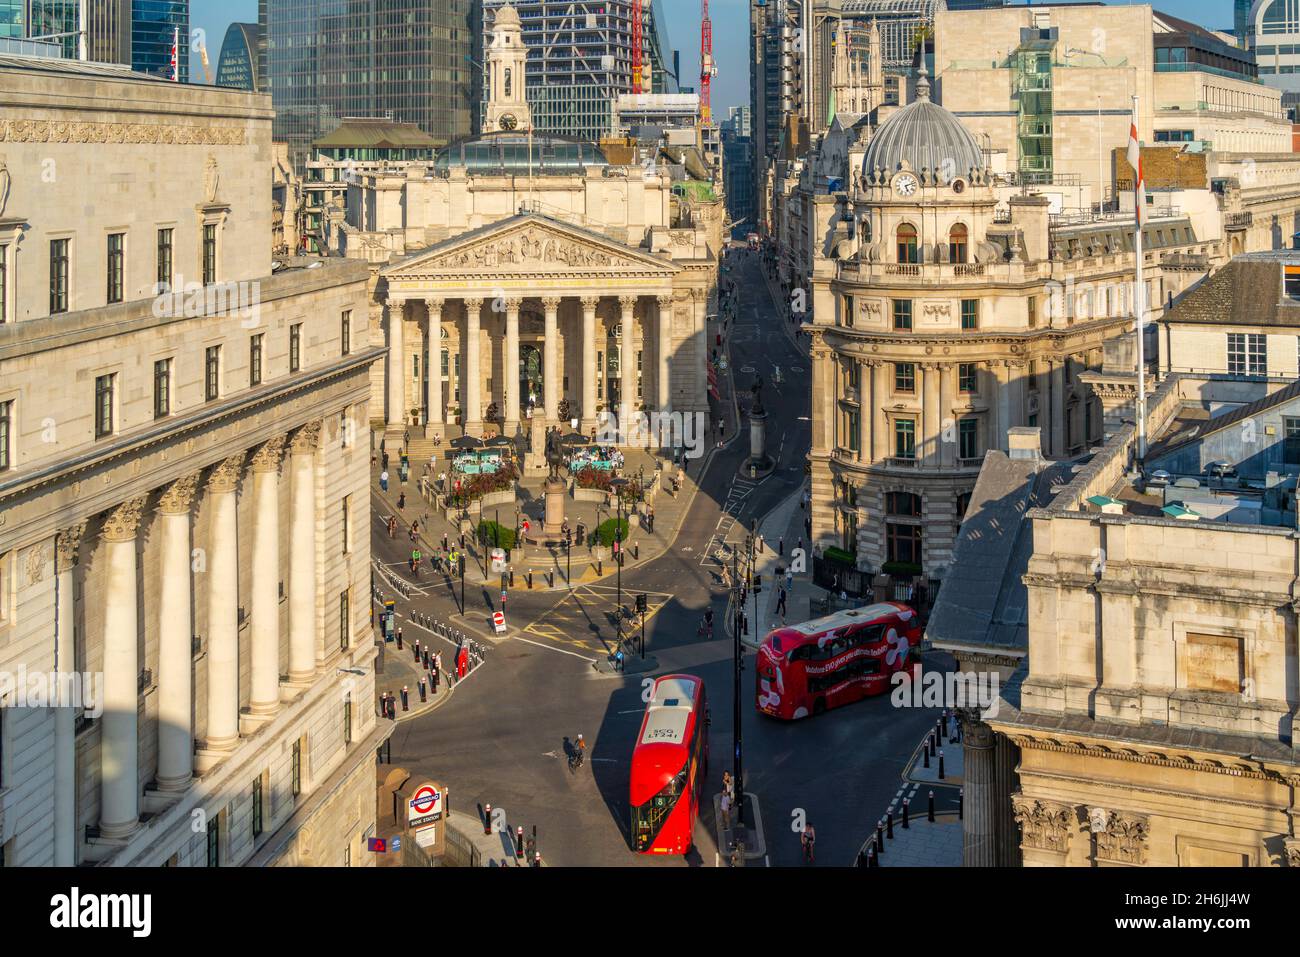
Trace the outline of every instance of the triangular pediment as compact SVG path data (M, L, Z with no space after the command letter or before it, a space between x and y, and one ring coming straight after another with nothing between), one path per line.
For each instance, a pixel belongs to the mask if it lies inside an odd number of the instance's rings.
M592 231L534 214L523 214L473 230L413 254L384 268L380 274L390 280L413 280L465 276L481 279L488 276L607 276L612 272L636 275L671 276L681 268L669 261L640 250L633 249Z

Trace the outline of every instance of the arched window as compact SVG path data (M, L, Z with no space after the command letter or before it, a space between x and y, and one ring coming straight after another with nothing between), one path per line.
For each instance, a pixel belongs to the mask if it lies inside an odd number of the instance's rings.
M510 98L512 94L512 70L508 66L504 71L504 87L503 94L505 98Z
M919 261L917 233L915 227L905 223L897 228L897 258L899 263L918 263Z
M911 493L905 492L891 492L886 494L886 511L889 516L920 517L922 506L921 496Z
M951 263L966 263L968 248L968 230L964 224L958 223L951 227L949 235L950 259Z

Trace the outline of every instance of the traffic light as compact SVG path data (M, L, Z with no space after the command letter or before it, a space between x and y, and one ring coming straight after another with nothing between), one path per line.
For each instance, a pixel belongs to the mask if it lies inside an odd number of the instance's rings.
M762 575L756 573L753 578L753 590L755 594L761 593L762 589Z
M636 609L638 613L644 615L648 608L648 596L642 592L636 595Z

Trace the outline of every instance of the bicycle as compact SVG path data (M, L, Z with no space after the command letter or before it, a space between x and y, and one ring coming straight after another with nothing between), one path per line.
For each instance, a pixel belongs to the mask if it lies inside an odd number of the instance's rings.
M568 762L569 769L571 773L576 773L582 766L584 762L584 748L578 747L569 755Z
M703 616L697 629L697 637L707 637L712 639L713 635L713 623L707 616Z

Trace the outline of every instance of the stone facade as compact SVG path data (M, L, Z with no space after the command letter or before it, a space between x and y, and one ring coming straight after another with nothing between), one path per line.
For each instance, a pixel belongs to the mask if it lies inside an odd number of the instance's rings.
M0 847L5 865L232 865L257 862L364 863L364 837L372 825L375 748L389 732L373 711L373 643L369 625L368 442L370 367L383 353L367 345L366 268L352 262L270 270L270 99L155 81L104 66L48 77L6 64L0 71L6 176L3 213L7 322L0 326L0 408L6 424L0 480L0 671L7 680L0 709ZM89 674L93 690L83 699L64 687L51 702L32 698L16 678ZM194 294L152 295L167 263ZM319 835L310 854L299 848L308 830ZM51 121L58 137L34 131ZM156 231L174 229L165 248Z

